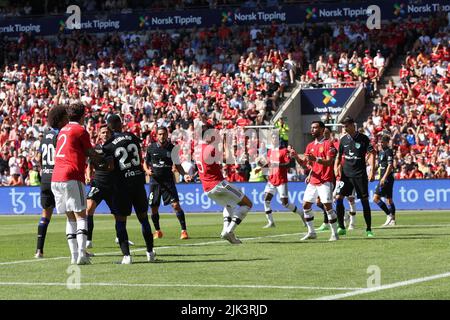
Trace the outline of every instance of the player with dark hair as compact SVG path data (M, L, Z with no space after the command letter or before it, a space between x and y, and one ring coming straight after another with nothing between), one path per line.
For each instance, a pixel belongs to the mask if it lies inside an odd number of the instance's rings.
M130 216L133 208L141 225L142 234L146 244L147 254L147 262L154 262L156 254L153 248L153 236L147 213L148 209L147 195L145 187L145 173L142 165L140 139L130 132L122 132L122 121L118 115L111 115L107 120L108 126L113 133L111 139L104 144L103 150L107 159L111 159L108 164L113 164L113 185L112 212L114 215L116 223L116 232L123 255L122 264L132 264L129 246L127 229L126 228L127 217Z
M41 163L41 179L40 192L41 199L42 215L38 225L37 246L35 258L43 258L44 254L44 245L48 226L50 222L55 205L55 198L51 188L51 181L55 160L55 152L58 134L62 127L66 125L68 121L66 109L66 106L62 105L58 105L51 108L48 113L47 120L49 128L44 132L44 136L39 148L39 156Z
M390 140L390 136L384 135L381 140L381 144L378 155L378 165L380 169L380 180L375 190L373 201L386 213L387 217L386 221L382 226L392 226L396 224L395 215L395 206L393 200L393 187L394 183L393 166L394 155L393 151L389 146ZM385 197L389 206L387 207L386 203L380 198Z
M80 265L89 264L91 263L88 255L86 251L87 229L85 187L85 173L87 157L90 157L95 163L100 162L104 159L96 153L90 142L89 134L82 125L84 123L85 111L84 105L80 104L72 104L67 107L67 113L69 121L60 131L57 138L55 161L51 183L51 188L55 198L56 209L58 213L63 213L67 214L66 233L71 255L71 263Z
M348 229L353 230L355 226L356 221L356 217L355 190L353 189L351 195L346 197L350 208L349 213L345 212L345 222L348 222ZM319 196L316 201L316 204L323 212L324 219L322 225L316 231L324 231L329 230L330 226L329 225L328 215L324 205L321 202ZM324 135L325 139L330 140L333 144L334 147L337 151L339 148L339 140L335 138L332 138L332 133L329 128L325 128ZM336 186L340 179L340 175L336 175L333 184L336 188ZM336 189L334 187L333 196L334 198L336 195Z
M97 207L104 200L112 213L112 209L113 179L111 169L104 164L96 165L89 160L87 171L87 179L90 183L90 189L87 195L87 219L88 225L87 244L87 248L92 248L93 246L92 240L94 225L94 214ZM99 127L99 135L97 143L95 147L96 153L103 154L102 148L105 142L109 140L112 134L106 123ZM130 246L135 244L129 240ZM116 237L116 244L120 243Z
M336 150L332 142L324 137L325 124L321 121L313 121L311 124L311 134L315 140L307 145L304 157L303 159L293 151L292 155L303 167L307 161L310 168L310 173L306 179L307 187L304 194L303 203L303 211L308 230L308 232L301 240L315 239L317 236L314 227L314 215L311 208L313 203L315 203L319 196L326 210L332 233L329 241L335 241L339 239L337 232L337 216L335 211L332 206L333 198L333 185L334 177L333 170L334 158L336 154Z
M289 201L288 192L288 170L295 165L295 160L291 158L290 152L293 148L290 146L281 146L281 140L279 147L275 146L268 150L267 157L262 159L257 162L260 166L269 168L268 181L265 187L264 194L264 209L268 223L262 228L271 228L275 227L275 224L272 211L271 204L274 195L279 194L282 206L292 212L300 215L301 219L303 219L303 214L301 210L297 210L297 206ZM272 136L273 143L280 139L277 134ZM261 163L263 159L265 163Z
M195 147L195 151L194 157L198 170L199 177L202 183L203 188L208 197L220 205L224 207L223 213L224 221L221 236L232 244L239 244L243 242L235 236L234 232L238 225L242 222L253 205L250 199L237 188L225 180L222 173L222 168L223 156L218 149L218 143L215 139L214 129L210 129L206 126L203 126L200 141Z
M346 235L344 220L345 210L343 203L343 198L350 195L354 187L358 198L362 200L361 201L363 208L363 213L366 224L366 233L367 237L374 237L371 227L371 211L369 201L368 182L374 180L375 160L373 147L370 142L369 138L356 130L355 123L351 117L345 117L342 122L344 124L347 134L341 138L337 157L335 162L335 166L334 170L336 175L341 174L341 179L338 183L336 189L336 208L339 225L338 235ZM366 158L366 154L369 154L369 158L370 174L367 173ZM341 171L341 166L342 156L344 156L345 160Z
M179 221L181 228L181 234L180 239L189 239L186 227L185 214L179 203L179 199L174 176L172 170L174 163L172 159L172 151L175 147L168 139L168 130L164 127L157 127L157 142L153 143L148 147L144 164L144 170L150 177L150 191L148 200L152 212L151 217L156 230L154 234L155 239L163 237L163 233L160 228L159 215L158 211L161 201L162 196L164 205L171 204ZM175 166L179 173L184 176L187 182L191 182L191 177L186 173L180 163L175 163Z

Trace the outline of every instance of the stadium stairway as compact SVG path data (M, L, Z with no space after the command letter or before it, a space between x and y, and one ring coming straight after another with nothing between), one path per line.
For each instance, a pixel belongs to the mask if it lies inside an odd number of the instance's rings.
M374 97L370 99L369 103L367 103L366 107L361 111L356 120L357 124L362 126L362 125L367 119L371 115L374 106L378 106L381 105L381 97L385 95L387 91L386 89L389 80L393 80L396 85L399 82L400 78L399 74L401 67L402 62L405 60L406 56L399 56L390 67L388 67L386 71L380 80L379 87L379 93Z

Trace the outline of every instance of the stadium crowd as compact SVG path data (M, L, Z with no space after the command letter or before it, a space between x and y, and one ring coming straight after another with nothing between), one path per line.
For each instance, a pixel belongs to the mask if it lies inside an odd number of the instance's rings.
M368 30L362 22L346 22L335 25L288 26L274 23L269 26L221 26L217 28L170 31L153 31L128 34L110 34L98 35L75 32L70 35L61 34L51 39L22 34L19 39L1 39L4 65L0 74L1 131L0 136L0 176L2 185L38 185L39 160L37 151L45 129L48 110L54 105L80 101L88 107L87 127L92 143L96 142L99 128L110 114L119 113L125 121L127 129L141 138L145 149L151 141L155 141L157 126L168 127L173 142L180 142L183 135L192 136L196 123L203 122L222 130L251 125L267 125L280 105L287 89L298 84L306 86L346 86L355 81L363 85L374 95L379 95L378 81L394 56L410 48L421 49L421 58L433 56L434 52L444 55L449 51L445 41L436 49L435 37L424 45L417 47L413 40L435 35L439 25L437 19L431 18L416 22L390 23L377 30ZM244 164L225 166L229 181L248 181L255 166L251 156L266 148L253 137L242 148L234 147L239 153L235 156L249 160ZM427 159L443 148L448 152L448 130L444 128L437 140L447 142L437 149L433 140L425 146L417 139L417 145L424 148L407 146L413 162L418 151L425 154ZM394 112L398 115L412 113L391 106L398 103L395 92L402 94L401 86L394 87L387 96L382 98L385 106L374 111L375 115ZM402 132L411 126L404 123L392 123L393 116L377 123L382 127L366 125L365 129L372 139L387 127L398 126L399 140ZM438 105L436 111L444 114L443 120L429 119L430 123L448 123L448 87L444 105ZM430 79L423 75L413 85L427 91ZM440 74L446 58L429 58L433 67L439 63L440 69L431 73ZM305 178L300 168L293 169L290 175L293 180ZM448 172L448 158L441 151L434 162L438 167L445 157ZM441 76L435 87L443 89L449 79ZM411 127L423 141L425 127ZM192 150L192 145L181 145L182 158ZM419 72L427 67L417 61L413 72ZM185 171L194 170L192 162L184 161ZM406 159L398 158L397 165L399 172ZM409 75L402 78L415 78Z
M397 171L395 178L400 179L431 178L450 178L450 44L449 29L440 27L433 34L422 32L414 44L411 52L407 52L407 56L400 69L398 84L391 79L386 88L386 93L381 98L381 104L374 107L373 111L363 126L363 132L371 138L375 144L383 134L389 134L393 139L393 145L396 152L395 160Z

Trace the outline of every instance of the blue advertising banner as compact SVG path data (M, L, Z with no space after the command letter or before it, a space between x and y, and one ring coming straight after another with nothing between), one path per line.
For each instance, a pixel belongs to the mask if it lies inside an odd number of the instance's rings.
M396 181L394 187L394 199L397 210L450 210L450 179L444 180L404 180ZM0 215L41 214L40 199L40 187L1 187L0 190ZM200 184L177 184L181 206L188 213L220 212L224 209L216 204L206 196ZM265 183L239 183L238 185L252 201L254 205L252 211L264 211L263 203ZM300 182L289 183L289 198L297 205L301 205L306 185ZM287 211L281 205L279 196L273 202L273 209L277 211ZM105 203L101 203L97 210L98 213L108 213L109 211ZM372 182L369 187L370 191L370 198L372 198L377 182ZM160 207L160 212L165 213L173 212L170 206ZM380 210L377 206L371 203L372 210ZM357 202L357 209L362 210L359 199Z
M250 8L210 9L204 9L177 11L153 12L149 10L124 14L108 14L94 15L81 13L81 30L91 32L108 32L117 31L124 32L160 29L199 28L209 28L213 26L220 26L223 22L227 25L269 25L273 23L299 24L344 21L366 20L369 16L368 7L375 4L380 8L381 20L391 20L410 16L414 18L429 16L441 11L450 13L450 5L448 0L440 0L432 1L428 0L418 1L405 0L393 1L374 0L355 4L340 3L317 5L288 5L271 8L254 9ZM66 26L69 15L28 18L24 17L9 17L0 20L0 35L18 36L22 32L30 32L36 35L54 35L61 32L67 33L72 31Z
M329 112L332 114L340 114L344 107L347 101L355 90L355 88L323 88L319 89L301 89L301 114L323 114Z

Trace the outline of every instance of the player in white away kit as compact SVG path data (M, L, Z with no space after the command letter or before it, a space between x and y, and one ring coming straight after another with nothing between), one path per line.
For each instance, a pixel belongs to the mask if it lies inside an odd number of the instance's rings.
M292 154L303 167L307 161L311 171L306 181L308 184L304 194L303 205L304 217L306 221L308 229L307 235L302 238L302 240L315 239L317 236L314 227L314 215L311 208L312 204L316 202L317 197L320 197L321 202L324 204L327 214L332 233L329 240L334 241L338 240L337 227L337 216L332 206L333 198L332 194L333 190L334 173L333 168L334 160L337 151L330 140L324 138L324 134L325 124L321 121L313 121L311 124L311 135L316 139L307 145L305 154L306 160L301 159L293 150Z
M213 200L218 204L224 207L223 213L224 221L221 237L233 244L238 244L243 243L233 234L236 228L246 216L248 212L252 207L252 203L250 199L237 188L225 180L222 174L222 169L221 160L216 160L216 147L212 144L215 138L211 138L201 142L196 146L195 153L195 161L198 168L199 177L202 183L203 188L208 197Z

